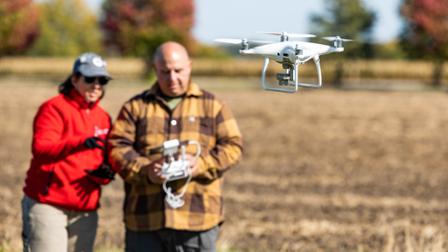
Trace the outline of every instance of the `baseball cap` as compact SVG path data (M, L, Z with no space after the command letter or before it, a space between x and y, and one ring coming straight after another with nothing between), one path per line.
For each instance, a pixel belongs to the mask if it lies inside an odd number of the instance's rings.
M76 60L73 66L73 74L79 73L86 77L103 76L112 79L111 75L107 72L106 68L107 64L100 56L96 54L91 52L87 52L80 55Z

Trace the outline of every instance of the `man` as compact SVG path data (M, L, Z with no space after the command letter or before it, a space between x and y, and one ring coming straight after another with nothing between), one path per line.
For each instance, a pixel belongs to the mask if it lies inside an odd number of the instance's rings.
M223 204L222 189L224 172L238 161L242 152L242 138L236 122L229 108L212 94L201 89L190 80L191 61L185 48L180 44L173 42L166 42L157 49L153 61L158 81L151 88L136 96L124 104L109 136L110 160L113 167L125 181L124 219L126 228L126 251L214 251L220 225L223 221ZM202 151L198 160L193 159L194 147L188 146L186 158L190 163L192 178L188 184L185 179L172 182L172 189L178 192L186 185L186 192L183 198L185 202L180 208L173 208L165 199L165 194L162 185L166 178L160 173L164 159L161 153L153 152L166 141L175 139L182 141L196 141L200 143Z

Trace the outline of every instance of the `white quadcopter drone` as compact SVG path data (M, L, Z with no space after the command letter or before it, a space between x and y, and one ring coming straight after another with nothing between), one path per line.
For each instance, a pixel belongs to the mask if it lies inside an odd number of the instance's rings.
M245 39L230 39L226 38L216 39L215 42L223 43L241 45L239 52L242 55L259 55L265 58L262 71L261 80L262 88L269 91L275 91L292 93L297 92L299 87L316 88L322 87L322 77L319 56L335 52L344 52L343 42L352 41L349 39L345 39L338 36L330 37L322 37L326 40L332 41L332 45L325 45L317 43L301 41L290 41L289 38L310 38L316 36L311 34L298 34L282 32L262 32L265 34L275 35L280 36L280 42L264 41L252 41ZM316 68L318 83L305 83L299 82L298 73L298 65L306 62L313 58ZM285 72L277 73L276 78L278 82L277 86L268 83L266 79L266 74L270 59L271 59L281 64ZM253 45L252 49L249 45Z

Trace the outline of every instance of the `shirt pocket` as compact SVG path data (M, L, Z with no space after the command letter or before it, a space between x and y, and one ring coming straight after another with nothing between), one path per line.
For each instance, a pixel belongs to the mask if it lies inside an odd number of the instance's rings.
M200 142L201 146L204 148L210 146L212 138L214 140L214 135L213 120L209 118L193 116L188 116L183 118L182 123L181 136L181 140L192 140Z
M183 134L183 138L186 140L199 140L198 138L198 134L200 130L200 118L196 116L187 116L183 118L182 117L182 121L181 126L182 124L181 134Z

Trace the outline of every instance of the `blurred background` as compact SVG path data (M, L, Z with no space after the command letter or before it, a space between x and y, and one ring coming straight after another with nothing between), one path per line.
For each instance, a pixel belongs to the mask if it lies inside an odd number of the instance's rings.
M150 57L157 45L166 40L176 40L186 45L194 58L198 58L194 75L237 75L250 76L260 74L260 60L236 57L237 47L219 47L213 43L214 39L224 37L253 39L261 36L256 32L267 31L311 33L319 36L312 41L326 43L318 37L338 35L355 40L347 44L345 53L324 58L325 83L340 85L346 80L361 79L409 79L441 88L444 80L444 60L447 56L448 26L446 19L447 1L415 0L369 1L353 0L311 1L300 2L289 0L282 0L275 2L250 0L242 2L235 0L217 3L203 0L172 0L162 1L140 0L94 0L90 1L76 0L59 1L53 0L0 0L0 73L24 72L31 74L65 72L70 61L65 64L56 64L65 69L54 69L51 63L55 58L72 58L86 51L98 52L109 58L129 59L125 68L113 69L117 75L140 77L150 75ZM307 77L314 73L305 67L302 76ZM47 61L41 64L33 62L38 59ZM220 64L224 60L229 64Z
M69 75L75 57L86 51L97 52L106 58L113 80L102 103L114 118L124 101L150 86L154 80L150 59L156 47L164 41L175 40L185 44L193 58L193 80L203 87L214 92L232 107L244 137L245 153L242 162L226 174L225 197L227 217L219 241L219 251L448 251L448 145L445 132L448 121L446 89L448 75L445 65L448 54L448 0L332 0L322 1L267 0L221 1L189 0L0 0L0 86L2 93L0 100L0 202L0 251L21 251L21 226L20 201L24 177L29 164L33 117L40 103L57 94L57 85ZM310 41L327 44L321 37L338 35L355 41L345 44L345 52L323 56L321 60L324 88L316 90L301 90L295 94L281 94L263 91L259 86L262 58L238 56L238 47L218 45L212 41L217 38L279 39L256 33L261 31L307 33L318 35ZM96 245L97 251L122 251L124 227L121 220L122 182L118 179L106 187L103 192L100 224ZM315 79L315 71L312 64L301 66L299 78ZM268 73L274 75L281 67L272 65Z

